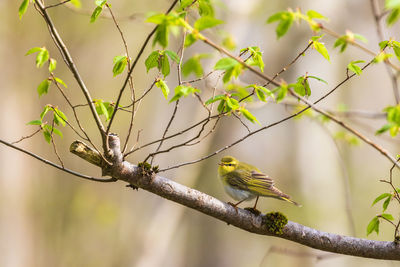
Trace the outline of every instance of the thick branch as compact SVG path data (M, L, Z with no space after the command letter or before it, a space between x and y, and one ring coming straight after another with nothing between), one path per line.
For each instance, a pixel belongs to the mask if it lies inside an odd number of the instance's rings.
M336 253L369 258L392 260L400 260L400 245L393 242L368 240L323 232L302 225L294 222L290 222L284 227L282 235L271 233L263 223L264 215L257 216L243 209L235 209L230 205L204 193L177 183L167 178L156 175L149 176L143 175L142 170L136 166L126 161L122 161L118 136L109 136L110 148L117 160L114 161L114 166L106 170L107 174L165 198L196 210L246 231L258 234L278 237L321 250ZM86 158L82 153L78 153L79 157ZM94 151L89 153L98 153Z

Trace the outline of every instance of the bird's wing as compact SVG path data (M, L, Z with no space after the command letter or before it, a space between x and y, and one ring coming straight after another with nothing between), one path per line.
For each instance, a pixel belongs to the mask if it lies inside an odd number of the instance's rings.
M252 178L250 183L255 186L257 186L267 188L273 186L274 186L274 181L265 174L256 171L252 171L251 174L251 176Z
M227 175L226 181L229 185L238 189L246 190L247 192L248 188L249 182L250 181L253 179L251 175L248 171L239 169L229 173Z

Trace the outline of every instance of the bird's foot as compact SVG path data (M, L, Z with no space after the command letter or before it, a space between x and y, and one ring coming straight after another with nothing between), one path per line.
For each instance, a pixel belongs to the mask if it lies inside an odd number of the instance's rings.
M252 213L257 216L261 214L261 212L255 208L253 207L246 207L248 208L243 208L246 210Z

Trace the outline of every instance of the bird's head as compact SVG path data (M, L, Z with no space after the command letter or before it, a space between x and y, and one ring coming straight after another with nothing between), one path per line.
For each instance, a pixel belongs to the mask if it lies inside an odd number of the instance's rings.
M235 170L237 167L239 163L239 161L233 157L231 156L224 156L219 164L219 172L222 174L224 174Z

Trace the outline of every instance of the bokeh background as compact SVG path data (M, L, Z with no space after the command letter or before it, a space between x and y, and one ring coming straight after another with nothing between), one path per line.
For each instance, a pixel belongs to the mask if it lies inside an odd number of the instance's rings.
M7 147L0 146L0 266L358 266L400 266L398 263L330 254L319 259L324 253L285 240L251 234L142 190L132 191L121 182L106 184L85 181L59 171ZM291 120L257 134L223 153L199 163L168 171L162 175L225 201L230 201L216 175L217 163L222 155L230 154L258 166L276 180L278 186L302 204L302 208L275 200L261 199L258 207L264 212L279 210L287 215L289 219L323 231L365 238L367 223L382 210L379 205L370 207L376 196L390 189L378 179L388 178L391 163L366 144L354 146L331 137L341 128L314 118L304 117L300 120ZM56 74L68 84L67 93L75 104L85 103L81 92L65 66L49 36L45 23L31 5L21 21L17 18L20 1L0 0L0 91L0 139L14 141L35 131L35 126L27 126L27 122L38 118L43 106L48 103L56 105L72 119L72 113L57 90L52 86L49 93L39 99L35 88L48 75L46 69L35 68L34 56L23 56L29 49L36 46L46 46L58 63ZM215 2L216 16L227 22L215 31L207 31L206 35L219 42L224 34L231 33L237 45L236 53L243 47L258 45L264 53L265 73L273 75L289 62L307 45L312 33L304 23L297 25L285 36L277 41L275 34L275 25L264 24L269 16L288 7L315 10L330 18L328 27L343 35L347 29L365 36L369 41L365 46L378 52L377 37L369 0L291 1L232 0ZM90 25L88 12L94 9L93 1L82 0L82 11L59 6L49 11L94 98L114 102L124 77L112 78L112 57L124 54L122 42L111 20L103 18ZM351 109L379 112L386 106L395 104L390 81L383 65L374 65L342 86L319 106L333 110L343 103ZM351 46L343 55L332 48L335 39L327 36L323 39L331 54L331 63L316 52L311 50L281 77L290 82L307 72L326 80L328 85L311 81L313 92L311 99L316 99L346 77L346 65L352 60L371 60L371 56ZM164 12L172 2L164 0L144 1L121 1L110 1L128 41L131 56L134 57L153 25L143 22L149 11ZM215 133L196 146L178 149L156 157L155 162L163 168L201 157L238 139L248 131L234 118L227 117L222 120ZM155 88L143 102L137 115L130 147L135 143L138 131L142 130L139 143L143 144L160 137L172 113L173 105L167 103L159 90ZM399 150L398 138L374 135L374 131L385 123L384 119L377 120L355 118L345 120L396 156ZM58 151L69 168L96 176L100 176L100 170L68 153L69 144L77 138L66 127L63 139L56 137ZM189 97L182 101L170 132L175 132L207 115L196 99ZM262 124L271 123L293 112L288 106L271 102L264 105L253 103L248 106ZM143 61L153 49L149 45L133 75L138 93L145 91L156 76L154 71L146 72ZM54 152L40 134L18 144L37 154L57 162ZM185 51L185 60L195 53L211 53L214 57L204 61L205 71L210 70L221 55L199 42ZM78 111L85 128L99 145L99 135L86 107ZM129 115L119 111L113 130L124 137L129 124ZM383 222L379 236L372 234L367 238L379 240L393 240L393 228ZM217 76L213 75L208 81L197 84L205 96L210 95ZM134 154L128 159L133 162L140 162L156 147L150 147ZM249 84L261 81L247 72L238 82ZM177 51L182 39L172 37L169 49ZM399 26L384 31L386 36L398 38ZM164 147L180 142L196 133L192 133L167 142ZM167 81L172 89L177 83L175 68ZM389 212L399 216L398 207L390 207ZM251 129L257 129L258 125L250 125ZM124 104L130 99L127 93ZM223 88L219 82L218 91ZM125 19L133 14L133 19Z

